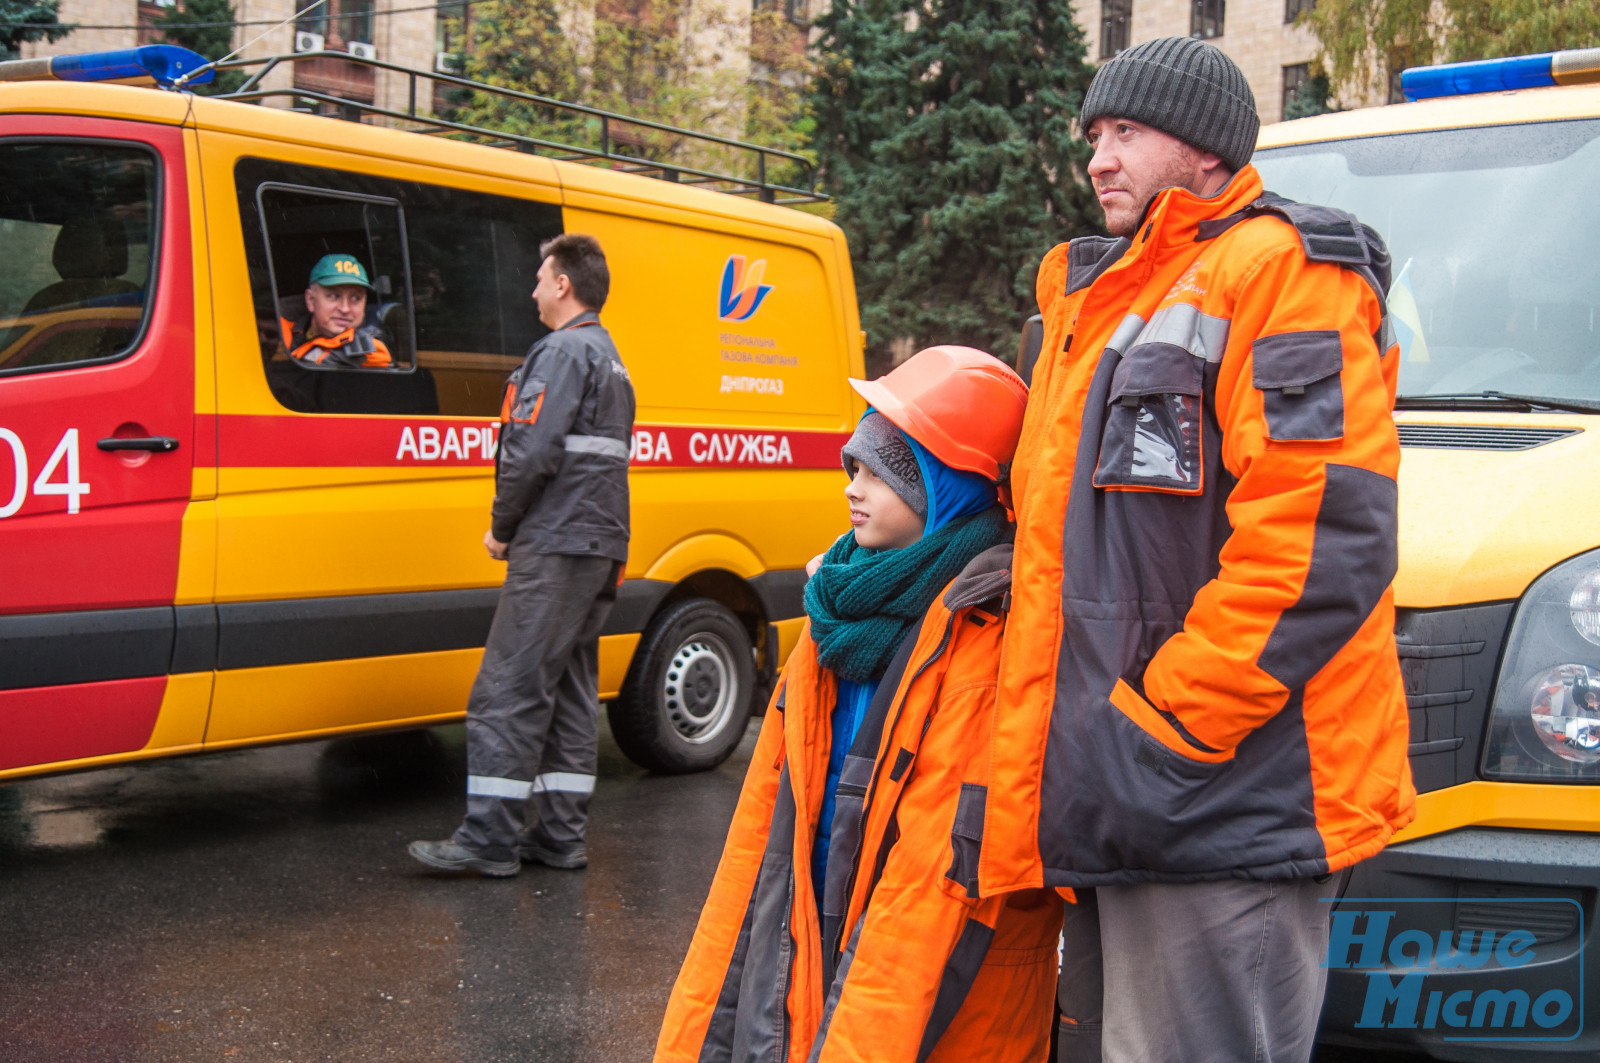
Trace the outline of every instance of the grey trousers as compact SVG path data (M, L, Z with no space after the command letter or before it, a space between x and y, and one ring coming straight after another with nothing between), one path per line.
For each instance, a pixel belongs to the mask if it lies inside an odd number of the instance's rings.
M598 731L598 637L613 603L614 562L605 558L532 553L513 546L508 571L467 708L467 813L451 840L496 861L516 858L522 837L555 851L569 851L583 844L589 800L594 787Z
M1058 998L1062 1013L1057 1056L1060 1063L1262 1063L1305 1063L1311 1054L1326 982L1325 958L1332 905L1346 875L1337 873L1322 880L1255 881L1235 879L1197 883L1144 883L1083 890L1079 905L1067 905Z

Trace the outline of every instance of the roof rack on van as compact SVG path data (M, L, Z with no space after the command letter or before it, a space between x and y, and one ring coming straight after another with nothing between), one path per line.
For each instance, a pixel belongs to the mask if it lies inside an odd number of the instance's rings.
M410 131L441 136L464 135L489 145L570 161L610 163L615 169L657 177L670 182L711 186L720 191L784 205L828 200L829 196L816 190L814 164L801 154L537 95L441 72L425 71L338 51L321 50L221 62L216 70L257 68L237 90L213 98L241 101L286 98L322 105L339 117L356 122L373 115L423 127ZM461 122L418 110L418 78L453 88L491 95L597 121L598 146L564 143ZM321 59L334 59L403 75L408 79L407 106L402 111L353 100L308 87L262 88L262 81L281 65ZM644 147L649 133L693 140L753 168L754 174L723 172L718 161L700 166L644 157L621 150L632 142ZM797 176L783 184L771 171L788 168Z

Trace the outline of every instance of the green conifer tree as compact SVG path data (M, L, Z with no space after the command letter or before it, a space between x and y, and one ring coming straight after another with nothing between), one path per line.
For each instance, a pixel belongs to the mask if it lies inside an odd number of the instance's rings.
M20 46L23 42L43 40L55 41L71 31L72 26L61 24L58 19L59 5L58 0L0 0L0 60L18 59Z
M891 351L949 342L981 347L1009 361L1014 357L1021 325L1034 310L1037 265L1051 245L1096 229L1104 220L1083 174L1089 153L1073 126L1093 72L1069 4L1058 0L838 0L821 20L819 70L812 97L817 152L825 187L836 199L835 218L849 237L871 368L880 372L891 364Z

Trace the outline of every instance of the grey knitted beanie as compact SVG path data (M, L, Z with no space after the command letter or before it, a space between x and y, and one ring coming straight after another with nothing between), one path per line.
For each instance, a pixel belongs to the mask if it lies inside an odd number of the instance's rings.
M928 508L926 490L915 454L898 428L874 409L864 417L842 450L841 458L845 471L853 477L856 463L864 465L888 485L920 517L926 518Z
M1248 163L1254 152L1260 123L1253 94L1241 70L1222 50L1208 43L1188 37L1168 37L1139 43L1100 66L1085 97L1081 118L1083 130L1100 117L1126 118L1157 128L1201 150L1217 155L1235 172Z

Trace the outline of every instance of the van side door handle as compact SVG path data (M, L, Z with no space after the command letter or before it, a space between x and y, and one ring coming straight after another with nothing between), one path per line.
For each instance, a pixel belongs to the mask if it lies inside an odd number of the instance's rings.
M106 452L125 451L141 451L164 453L178 449L179 440L173 437L161 436L126 438L111 437L103 438L97 441L97 448Z

